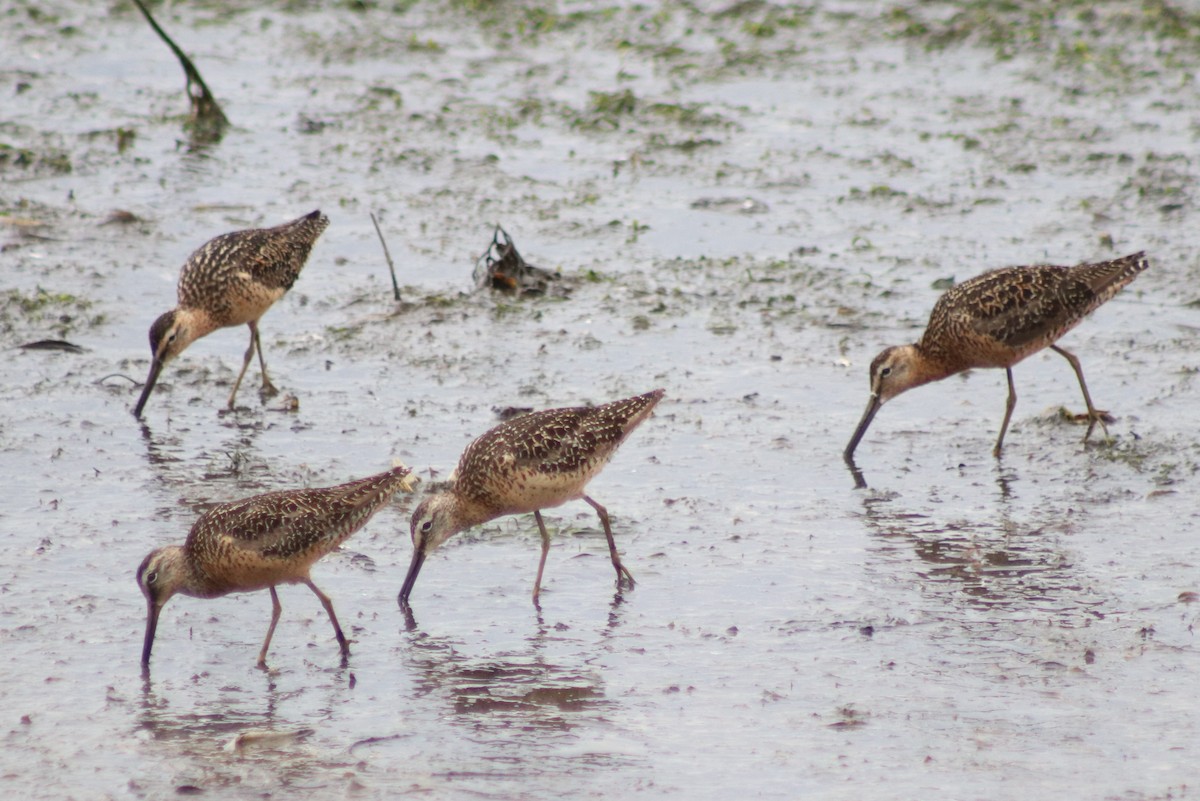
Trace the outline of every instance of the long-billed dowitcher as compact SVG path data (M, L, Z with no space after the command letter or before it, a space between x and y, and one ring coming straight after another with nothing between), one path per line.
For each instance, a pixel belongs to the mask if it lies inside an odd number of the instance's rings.
M317 210L309 214L276 227L235 231L213 238L190 255L179 274L177 306L156 319L149 331L152 361L148 377L133 413L139 417L164 366L196 340L220 328L247 324L250 330L250 339L241 370L229 397L228 406L232 410L237 391L256 350L263 378L262 391L272 394L276 391L267 374L257 324L264 313L292 287L305 263L316 240L329 224L329 218Z
M409 467L396 467L388 471L333 487L277 491L222 504L205 512L192 527L184 544L163 547L148 553L138 569L136 578L149 605L141 663L148 665L161 609L176 593L206 599L269 588L273 606L271 621L257 661L262 668L281 611L275 585L302 582L318 596L331 621L344 658L350 651L329 598L310 580L311 566L357 531L401 489L409 489Z
M416 508L411 521L413 556L398 599L405 607L426 556L452 535L501 516L533 512L543 544L532 596L537 605L550 539L540 511L580 498L596 509L606 536L619 588L624 579L633 587L633 577L620 561L606 509L585 493L586 484L599 473L629 434L649 416L664 394L662 389L598 406L552 409L530 413L502 423L473 441L465 450L451 479L451 488L426 499Z
M1150 265L1146 256L1142 251L1116 260L1072 266L1041 265L995 269L950 288L935 304L925 331L918 343L885 348L870 365L870 401L843 455L851 464L854 451L881 405L909 389L973 368L1004 368L1007 374L1008 392L1006 411L992 455L998 457L1016 400L1011 367L1033 353L1048 347L1067 358L1078 379L1087 408L1086 442L1098 422L1105 429L1106 412L1094 409L1079 360L1073 354L1054 343L1088 314L1107 301Z

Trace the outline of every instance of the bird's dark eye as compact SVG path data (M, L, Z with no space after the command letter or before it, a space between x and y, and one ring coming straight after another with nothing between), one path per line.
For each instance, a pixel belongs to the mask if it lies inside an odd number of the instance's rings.
M880 371L880 377L885 378L889 376L892 371L892 367L883 367Z
M156 583L158 575L157 576L157 571L151 571L146 574L144 578L146 585L150 586Z
M433 520L429 519L422 524L420 529L423 534L428 534L432 528Z

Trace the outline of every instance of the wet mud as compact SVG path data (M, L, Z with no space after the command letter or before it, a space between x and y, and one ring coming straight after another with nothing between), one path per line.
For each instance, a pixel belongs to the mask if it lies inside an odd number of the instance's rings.
M5 350L0 408L0 695L6 713L0 775L20 798L486 797L867 798L1186 798L1197 780L1197 437L1196 71L1200 20L1181 5L926 3L546 5L493 2L346 4L208 2L150 7L202 73L231 123L217 143L189 138L183 72L132 5L60 2L12 5L0 27L0 341ZM1007 392L1002 372L978 371L915 390L884 406L855 455L868 486L857 490L840 457L867 400L867 364L883 346L915 340L943 288L993 266L1102 259L1147 250L1152 268L1062 340L1082 361L1094 401L1117 419L1085 446L1077 381L1061 356L1039 353L1014 369L1018 400L1001 460L990 456ZM617 594L603 533L586 503L547 512L554 537L538 610L529 603L539 544L532 518L506 518L456 536L426 562L407 617L395 603L410 553L407 517L422 491L449 475L463 447L509 409L597 403L662 387L668 395L589 490L610 512L619 549L638 586ZM265 592L166 607L149 676L138 665L145 608L133 572L150 549L182 540L198 514L213 504L272 489L332 484L381 470L398 457L423 480L313 570L352 643L343 666L323 611L306 587L285 587L267 673L253 666L271 611ZM233 413L222 410L247 342L244 327L206 336L166 369L140 423L129 414L149 364L148 325L173 304L179 266L206 239L236 228L275 224L318 208L333 220L293 290L262 319L263 348L281 397L258 399L253 365ZM474 266L500 224L530 263L559 276L543 295L475 291ZM397 302L371 212L389 246L402 296Z

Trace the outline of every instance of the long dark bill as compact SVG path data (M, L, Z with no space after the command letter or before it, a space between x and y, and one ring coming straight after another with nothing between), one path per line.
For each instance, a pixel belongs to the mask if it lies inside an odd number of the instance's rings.
M401 606L407 606L409 597L425 559L425 553L423 549L419 547L415 547L411 563L406 577L399 594L398 601Z
M161 360L156 358L152 360L149 374L140 397L133 412L134 416L140 418L144 407L153 389L164 366Z
M149 664L159 616L162 607L152 602L148 602L147 620L141 661L144 667Z
M878 395L872 394L865 411L852 437L843 454L844 460L848 463L852 463L854 452L880 407L882 405Z

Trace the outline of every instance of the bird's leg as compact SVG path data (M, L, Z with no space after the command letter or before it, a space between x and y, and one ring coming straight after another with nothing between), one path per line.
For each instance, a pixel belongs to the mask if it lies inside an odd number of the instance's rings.
M248 348L244 356L243 365L234 385L228 400L228 409L233 410L236 395L256 349L257 333L256 324L252 322L248 324L250 328L250 340Z
M1074 354L1056 345L1050 345L1051 349L1060 354L1068 360L1078 379L1087 407L1087 417L1089 425L1083 441L1087 442L1096 424L1100 423L1106 438L1110 438L1105 423L1113 421L1112 416L1106 411L1095 409L1085 382L1080 362Z
M262 376L262 384L261 393L266 396L272 396L278 393L277 389L270 380L267 371L259 333L256 321L249 324L251 328L252 332L253 343L257 351L260 364L260 368Z
M993 450L993 457L999 458L1004 437L1017 399L1011 368L1006 368L1008 387L1008 395L1006 403L1006 410L998 438Z
M539 601L540 585L550 545L550 537L539 510L535 510L535 519L538 525L542 543L542 547L540 560L532 596L532 599L535 606L540 608Z
M304 582L320 600L332 623L337 641L340 647L342 656L349 657L349 649L347 641L340 626L334 611L332 603L329 597L322 592L309 578L305 578Z
M269 588L273 606L272 618L261 650L258 659L257 666L262 669L266 669L267 665L265 659L272 637L281 614L281 605L279 601L275 587L273 585Z
M620 559L612 533L608 513L603 506L584 494L583 499L596 510L602 523L607 539L613 565L617 573L617 584L619 588L623 579L627 579L630 587L634 586L635 582L630 572L625 568Z

